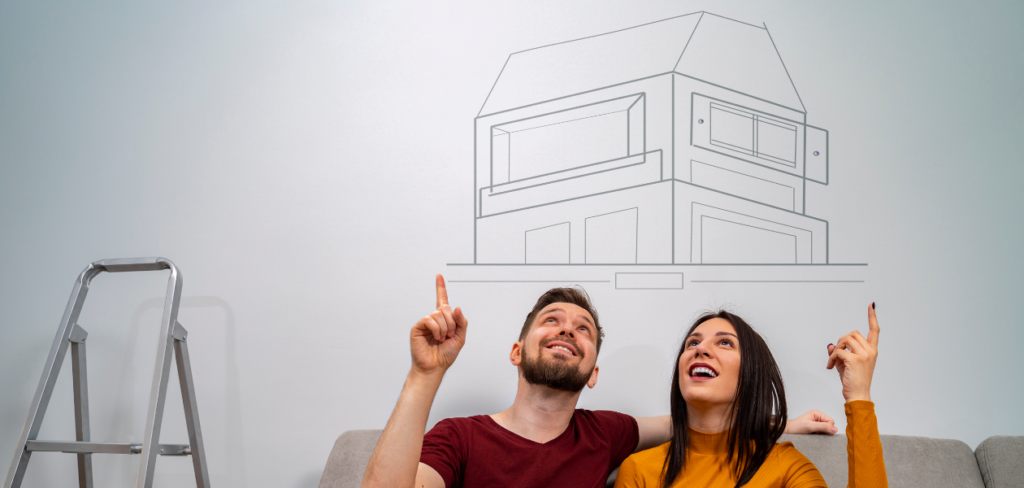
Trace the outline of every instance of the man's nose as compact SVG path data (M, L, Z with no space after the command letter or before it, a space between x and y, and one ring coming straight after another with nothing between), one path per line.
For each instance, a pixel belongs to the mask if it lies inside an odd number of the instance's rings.
M567 326L563 326L563 328L560 332L559 336L566 336L566 334L569 338L574 339L574 334L571 328L567 328Z

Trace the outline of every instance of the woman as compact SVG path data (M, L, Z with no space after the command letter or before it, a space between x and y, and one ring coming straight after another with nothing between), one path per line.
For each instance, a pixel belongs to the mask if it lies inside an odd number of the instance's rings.
M758 488L777 487L795 488L826 487L826 483L812 463L789 443L776 443L786 426L786 403L781 374L764 339L738 316L721 311L700 317L689 330L679 352L671 393L672 439L666 444L634 454L621 464L615 488L647 487L727 488L738 487ZM849 476L849 488L887 488L884 464L873 404L870 400L870 384L877 353L879 329L873 303L868 310L870 332L865 339L857 330L841 338L835 346L829 344L827 369L838 368L846 401Z

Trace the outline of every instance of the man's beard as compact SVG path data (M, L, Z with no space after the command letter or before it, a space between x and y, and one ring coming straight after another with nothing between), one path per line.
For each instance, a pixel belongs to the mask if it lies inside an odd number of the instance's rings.
M575 366L567 362L555 359L543 361L539 356L531 357L524 348L522 357L521 368L524 378L528 383L545 386L558 390L573 392L580 392L589 380L592 370L588 372L582 372ZM545 348L542 344L540 349Z

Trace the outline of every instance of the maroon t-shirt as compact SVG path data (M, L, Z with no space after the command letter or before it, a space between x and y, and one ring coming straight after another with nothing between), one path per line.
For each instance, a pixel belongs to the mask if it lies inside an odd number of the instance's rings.
M425 435L420 461L436 470L449 488L557 486L561 488L603 488L609 473L635 450L639 439L637 423L633 417L616 412L576 409L565 432L543 445L522 437L500 426L487 415L446 419L438 423Z

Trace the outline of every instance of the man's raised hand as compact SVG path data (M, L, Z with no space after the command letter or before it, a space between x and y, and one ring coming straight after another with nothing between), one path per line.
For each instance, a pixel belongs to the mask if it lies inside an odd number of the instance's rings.
M443 277L439 273L436 277L436 287L437 301L436 310L419 320L411 330L410 342L413 370L425 374L443 373L452 365L465 342L468 323L460 308L452 309L448 303L448 297Z

